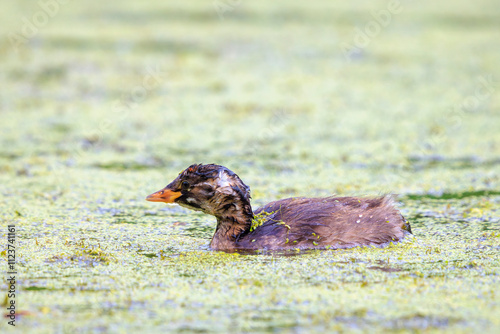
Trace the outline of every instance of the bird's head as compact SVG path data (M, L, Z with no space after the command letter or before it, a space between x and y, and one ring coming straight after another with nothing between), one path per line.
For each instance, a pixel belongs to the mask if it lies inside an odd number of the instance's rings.
M145 200L156 202L175 203L192 210L196 210L219 217L238 215L253 216L250 204L250 190L235 173L223 166L212 164L203 165L201 164L195 164L190 166L179 174L173 181L164 188L148 196Z

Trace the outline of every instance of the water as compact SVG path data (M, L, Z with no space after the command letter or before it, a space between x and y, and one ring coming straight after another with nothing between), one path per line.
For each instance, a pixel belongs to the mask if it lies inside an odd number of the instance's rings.
M0 216L5 225L15 224L18 274L18 326L25 332L231 332L280 332L389 331L498 332L500 253L499 192L500 118L496 79L500 78L498 35L499 12L494 1L484 0L480 3L454 2L437 7L430 3L402 4L403 10L361 49L347 59L340 45L355 43L355 28L363 29L374 18L371 13L388 8L385 2L342 4L317 1L232 4L222 20L210 2L176 4L123 2L119 8L105 3L68 3L15 54L7 39L0 47L4 80L0 80L0 193ZM289 196L363 195L398 194L400 210L410 222L415 239L385 248L246 254L212 252L207 248L215 226L215 218L176 207L146 202L144 197L165 185L191 163L223 164L237 173L251 188L254 207ZM30 18L41 9L36 4L7 4L0 15L7 32L21 32L24 17ZM14 330L3 320L0 331Z

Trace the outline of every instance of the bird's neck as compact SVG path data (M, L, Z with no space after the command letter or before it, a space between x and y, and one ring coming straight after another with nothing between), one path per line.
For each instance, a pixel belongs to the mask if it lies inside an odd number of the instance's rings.
M217 215L217 227L209 247L215 250L233 250L237 247L237 243L239 239L250 231L251 224L253 217L253 213L249 203L248 206L239 210L233 210L222 215Z

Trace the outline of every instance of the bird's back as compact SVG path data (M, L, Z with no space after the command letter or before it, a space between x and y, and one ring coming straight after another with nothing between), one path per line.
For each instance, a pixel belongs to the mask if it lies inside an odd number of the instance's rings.
M363 245L371 245L382 246L391 242L398 242L411 231L410 226L406 220L394 206L394 200L389 196L373 198L339 197L315 198L289 198L269 203L255 211L256 223L252 230L238 241L238 247L245 248L262 248L275 249L298 248L348 248Z

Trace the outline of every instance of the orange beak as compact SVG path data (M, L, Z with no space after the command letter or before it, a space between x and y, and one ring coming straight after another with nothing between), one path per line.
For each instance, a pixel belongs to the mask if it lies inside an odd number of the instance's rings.
M180 192L175 192L169 189L165 188L152 194L148 196L147 196L146 200L148 201L157 202L174 203L174 200L181 196L183 194L179 191Z

